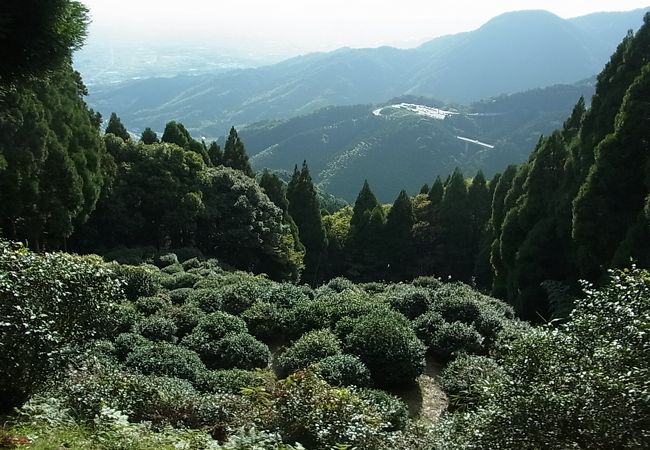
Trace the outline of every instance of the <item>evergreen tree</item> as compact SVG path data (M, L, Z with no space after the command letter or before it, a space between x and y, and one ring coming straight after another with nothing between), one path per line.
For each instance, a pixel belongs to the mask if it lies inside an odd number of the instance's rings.
M402 190L394 202L387 216L385 231L385 249L386 259L390 267L389 273L392 277L396 277L401 279L408 278L412 271L414 255L414 243L412 234L412 230L415 223L415 217L411 200L406 191Z
M467 189L462 172L457 167L451 176L445 188L441 203L439 216L442 236L442 259L439 263L439 274L459 280L469 281L473 273L472 246L472 218Z
M294 244L294 251L304 254L305 249L300 240L298 227L289 212L289 202L287 198L287 192L286 187L282 180L276 175L271 173L266 169L262 175L259 184L265 193L274 204L282 211L283 217L283 221L290 229Z
M243 143L239 137L237 132L234 127L232 127L226 142L223 155L223 165L239 170L240 170L250 177L254 177L254 173L250 165L249 159Z
M211 162L213 166L223 165L223 153L219 145L214 141L212 141L207 151Z
M0 227L12 240L26 239L34 249L41 249L41 243L53 248L65 247L65 240L78 225L86 221L94 207L105 179L105 169L109 163L99 131L96 114L88 109L83 99L86 90L78 73L68 66L54 73L47 79L23 83L15 89L0 93L0 103L4 106L0 118L0 206Z
M5 85L22 80L27 80L33 77L41 77L66 65L71 60L72 52L80 48L86 36L88 20L88 10L81 2L69 0L3 0L0 4L0 59L0 85Z
M438 176L435 181L430 190L428 194L429 200L431 203L432 207L438 206L442 200L444 192L444 186L440 177Z
M181 148L188 149L189 143L191 138L188 132L183 125L174 121L171 121L166 124L161 140L161 142L175 144Z
M325 251L327 247L327 241L317 196L306 161L304 161L301 171L295 166L293 175L287 189L287 198L289 202L289 214L293 219L298 228L300 242L305 246L305 268L302 279L313 284L317 284L322 280L325 263Z
M157 135L151 128L147 127L143 132L141 136L140 141L145 144L149 145L160 142L159 141L159 139Z
M430 189L429 185L425 183L421 188L419 192L421 194L428 194L430 190Z
M380 204L371 189L366 179L358 195L354 205L352 218L350 224L351 227L350 234L353 240L357 234L359 234L358 230L366 223L369 215L375 207L380 206Z
M105 131L106 134L112 134L119 137L125 141L129 141L131 138L128 132L115 112L112 112L107 127Z

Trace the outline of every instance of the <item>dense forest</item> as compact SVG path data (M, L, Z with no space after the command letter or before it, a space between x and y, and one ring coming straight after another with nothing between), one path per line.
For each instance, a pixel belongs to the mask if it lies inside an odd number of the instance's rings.
M87 24L86 10L78 1L28 1L38 15L10 0L0 27L0 46L6 65L0 69L0 349L1 447L38 448L354 449L643 448L650 437L650 275L647 271L650 240L650 13L638 33L629 33L598 77L592 101L580 100L560 129L540 138L528 161L487 179L481 171L465 175L458 168L445 179L424 180L419 193L400 192L392 204L381 204L366 181L352 205L341 205L315 188L307 161L297 161L290 176L266 170L255 174L239 133L233 127L223 145L193 138L182 123L169 121L160 137L150 128L133 137L115 112L106 122L84 102L87 89L71 62L71 53L82 44ZM23 27L35 32L15 38Z

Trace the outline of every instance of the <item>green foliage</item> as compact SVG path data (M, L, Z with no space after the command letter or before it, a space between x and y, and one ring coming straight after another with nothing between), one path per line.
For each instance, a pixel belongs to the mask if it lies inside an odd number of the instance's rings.
M449 398L451 410L465 410L470 409L488 400L492 390L498 383L502 383L506 373L496 361L488 357L464 354L460 354L457 358L450 362L442 374L441 386Z
M483 351L483 338L476 330L473 326L459 321L453 322L443 322L437 330L433 334L431 340L429 349L438 356L444 359L449 359L461 353L475 354Z
M190 295L194 290L191 288L178 288L172 290L167 293L171 302L177 305L181 305L185 303Z
M2 66L0 70L0 84L5 85L34 77L43 76L65 64L70 60L73 52L81 47L85 39L89 20L87 8L81 2L66 0L57 0L51 1L33 0L25 1L7 0L2 6L3 23L0 29L0 42Z
M174 343L177 341L177 334L178 330L174 321L168 318L156 315L152 315L139 322L137 326L137 331L146 338L154 342L163 341Z
M345 338L344 345L346 352L358 356L361 360L370 370L374 381L379 385L392 385L413 382L424 370L424 359L425 347L410 327L409 322L402 314L371 314L361 317L354 322L351 331Z
M106 134L112 134L120 138L125 141L130 141L131 138L128 132L115 112L112 112L110 117L108 123L107 127L105 131Z
M389 445L381 434L381 430L385 425L380 414L366 402L349 390L342 388L333 388L311 371L301 371L292 375L280 384L276 405L280 430L284 440L290 442L299 441L309 448L331 448L344 443L351 446L363 446L369 448L380 448L384 445Z
M324 255L327 245L327 240L321 216L320 207L309 169L305 160L300 171L296 165L292 178L287 187L288 210L289 214L297 226L300 241L305 249L305 269L301 279L314 285L322 280L322 268L325 264Z
M97 257L82 257L63 254L41 254L32 253L20 246L0 240L0 345L0 392L6 407L15 406L37 390L49 377L56 376L56 368L64 366L69 359L75 356L75 349L91 339L101 337L110 333L110 318L116 302L122 299L122 292L110 268Z
M366 387L371 385L371 375L369 370L358 357L351 355L342 354L338 355L328 356L318 361L318 374L332 386L351 386Z
M221 290L212 288L201 288L199 289L193 289L189 294L186 299L187 302L196 306L202 310L209 313L221 310L223 305L223 294Z
M123 290L128 300L135 300L141 297L150 297L156 295L160 289L159 274L155 267L149 266L137 266L117 265L114 269L117 278L123 282Z
M165 342L159 342L134 348L128 355L125 361L125 365L146 375L152 374L156 375L174 377L193 381L199 372L206 369L199 356L195 352L180 346Z
M144 131L143 131L141 135L140 140L143 144L149 145L153 144L158 143L160 142L158 137L156 133L149 127L146 127Z
M191 288L202 278L195 274L184 272L179 272L172 275L162 278L161 283L163 287L169 290L173 290L183 288Z
M243 319L224 312L217 311L206 315L200 319L196 331L206 333L211 340L219 340L228 334L233 333L243 333L247 332L246 324Z
M196 388L202 392L212 393L239 394L243 388L248 387L264 385L266 381L263 375L258 371L253 371L238 369L228 369L226 370L217 370L207 371L199 374L195 383Z
M240 333L236 334L229 334L215 344L215 351L219 358L216 367L218 368L231 369L236 368L248 370L267 367L270 359L270 352L267 346L247 333Z
M201 318L204 314L199 308L191 304L187 304L179 306L171 306L164 309L160 312L161 315L169 319L173 322L177 329L176 335L181 339L192 331L198 324Z
M2 138L0 151L0 222L4 235L11 239L28 241L31 248L39 250L44 243L43 239L47 234L47 246L51 248L65 247L66 240L79 225L87 221L99 197L100 191L112 164L99 134L99 123L94 113L88 109L82 97L87 92L78 74L67 64L46 79L27 82L14 89L0 89L0 102L3 106L0 127ZM78 2L54 1L54 21L64 11L73 14L68 8L86 11ZM15 11L22 11L28 5L14 5ZM0 32L0 39L5 40L7 36ZM32 11L27 16L41 16ZM40 4L45 12L50 8Z
M252 169L243 143L239 137L234 127L232 126L225 144L222 163L225 166L242 171L246 175L250 177L254 177L254 173Z
M141 297L136 300L133 304L137 312L145 316L149 316L154 314L172 305L171 304L170 300L167 296L161 295L156 296L146 297Z
M327 357L341 354L341 344L338 338L329 330L317 330L308 332L301 337L288 349L278 357L276 363L280 376L285 377L298 370L302 369Z
M150 341L141 334L131 333L120 333L115 339L114 343L117 356L122 360L125 360L129 354L137 348L146 346L150 344Z
M387 299L391 307L404 315L410 319L414 319L427 311L431 303L431 299L428 290L422 288L418 288L408 285L399 284L392 286L386 290Z
M280 307L275 304L263 302L256 302L249 308L240 315L245 321L250 332L255 338L266 340L281 337L284 333L286 326L287 318L288 314L286 309Z
M370 404L381 416L385 424L384 429L391 431L400 430L404 429L407 424L409 419L407 406L398 398L381 390L375 389L362 389L356 392L361 399Z

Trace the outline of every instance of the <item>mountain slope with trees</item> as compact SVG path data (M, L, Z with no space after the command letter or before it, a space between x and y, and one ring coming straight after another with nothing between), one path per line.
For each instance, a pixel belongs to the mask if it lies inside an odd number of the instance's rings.
M309 113L329 105L375 104L401 95L419 95L455 103L469 103L493 96L562 83L570 83L593 76L600 69L628 29L638 29L644 11L612 14L607 34L595 34L592 29L604 20L599 16L585 16L574 26L573 19L565 20L544 11L523 11L499 16L475 31L437 38L417 48L403 50L387 47L368 49L340 49L332 52L303 55L274 65L213 75L137 80L114 85L94 86L90 101L92 106L105 114L117 110L136 132L148 125L158 130L171 118L182 121L193 134L215 138L221 135L233 124L238 127L266 119L281 119Z

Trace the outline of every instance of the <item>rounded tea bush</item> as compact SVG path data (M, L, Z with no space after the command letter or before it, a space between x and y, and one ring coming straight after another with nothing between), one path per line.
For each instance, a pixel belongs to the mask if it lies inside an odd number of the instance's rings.
M330 331L325 329L308 332L301 337L288 349L278 357L277 362L278 371L281 377L285 377L291 373L299 369L304 368L329 356L337 355L341 353L341 345L339 339Z
M319 369L319 373L323 379L333 386L353 386L366 387L371 385L371 375L368 369L359 358L353 355L343 354L326 357L318 363Z
M160 289L160 285L159 280L160 278L158 270L152 266L141 266L115 265L114 272L117 278L122 281L124 294L130 300L135 300L140 297L146 297L156 295Z
M197 269L202 267L202 262L196 257L189 259L181 263L182 266L185 271L188 271L192 269Z
M225 369L248 369L263 368L268 366L270 355L269 349L266 345L247 333L239 333L237 334L230 334L217 342L215 347L216 353L219 357L217 367Z
M260 300L275 305L280 308L293 308L297 303L310 299L302 287L294 285L290 283L275 283L260 294Z
M156 296L139 297L134 303L136 310L143 315L148 316L155 314L163 309L171 305L169 298L161 295Z
M239 315L255 303L256 300L260 297L261 287L256 281L240 281L235 283L226 285L221 288L222 307L223 311L227 312L234 315Z
M391 314L375 314L364 316L355 321L353 328L346 338L345 344L346 352L351 353L358 356L370 370L374 381L379 385L393 385L413 382L424 370L425 363L424 359L425 347L410 327L409 321L402 315L395 313Z
M202 310L209 313L221 310L223 301L221 290L216 288L201 288L192 290L187 297L186 301L197 306Z
M374 389L359 389L356 394L380 414L386 424L384 428L387 431L395 431L404 429L409 420L408 409L405 403L398 398L382 390Z
M159 256L155 258L155 263L158 267L162 269L175 264L178 264L178 259L175 253L167 253L167 254L159 255Z
M458 283L445 285L433 294L433 304L432 309L438 311L443 318L448 322L460 321L467 324L471 324L480 316L480 307L477 299L480 294L465 285Z
M211 340L216 341L221 339L228 334L235 333L245 333L249 331L244 320L240 318L225 312L218 311L204 316L200 319L196 329L196 331L205 333Z
M199 374L194 384L197 389L202 392L213 393L222 393L239 394L242 388L259 386L265 384L264 377L254 371L238 369L228 369L224 370L216 370L206 371Z
M137 321L141 319L141 314L136 309L134 305L130 302L126 302L120 304L115 307L109 319L111 322L110 327L114 332L115 334L132 332L135 328Z
M430 297L428 291L422 288L417 288L407 285L396 285L386 292L389 304L394 309L409 318L413 319L423 314L428 310L430 303Z
M247 325L249 332L258 339L272 339L281 336L284 332L287 313L287 309L281 308L274 304L262 302L256 302L241 315Z
M173 263L161 269L162 273L167 275L162 278L161 279L163 285L164 287L165 283L163 280L172 279L168 275L173 275L184 271L181 265L177 263Z
M450 362L444 370L441 379L441 386L449 398L450 409L468 408L481 403L490 390L485 388L491 384L505 378L506 374L502 367L493 359L485 356L481 356L464 354L460 354L457 358Z
M180 305L185 304L189 296L193 292L193 288L177 288L179 289L174 289L168 292L168 296L173 304Z
M438 311L428 311L428 312L416 318L412 323L412 327L415 331L418 337L427 347L431 346L439 330L444 325L445 321Z
M158 315L155 315L145 318L137 324L137 330L141 335L150 340L155 342L164 341L174 343L178 340L176 334L178 330L175 324L171 319Z
M135 348L146 346L151 344L151 342L140 334L132 333L122 333L116 337L114 342L116 354L123 361Z
M190 380L194 380L199 372L206 370L204 365L199 357L195 352L181 346L177 346L166 342L160 342L148 345L136 347L126 358L125 365L146 375L150 374L174 377Z
M172 290L182 288L192 288L201 278L200 276L195 274L184 272L179 272L172 275L169 275L162 279L162 284L165 289Z
M185 336L192 332L197 325L204 314L199 308L191 304L186 304L181 306L172 306L167 308L161 312L161 315L173 321L177 328L177 336L182 339Z
M434 353L443 358L448 359L460 353L476 354L481 352L483 339L473 326L459 321L450 323L445 322L436 332L432 340L430 348Z

